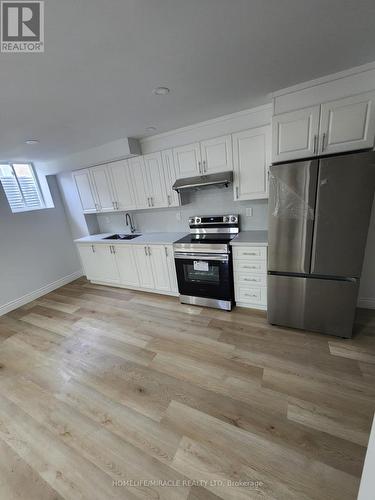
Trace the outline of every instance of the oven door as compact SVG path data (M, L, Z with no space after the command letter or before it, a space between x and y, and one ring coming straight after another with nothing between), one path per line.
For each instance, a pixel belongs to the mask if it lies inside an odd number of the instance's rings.
M179 292L182 295L199 297L229 301L233 300L233 291L232 264L230 255L226 254L181 253L174 253Z

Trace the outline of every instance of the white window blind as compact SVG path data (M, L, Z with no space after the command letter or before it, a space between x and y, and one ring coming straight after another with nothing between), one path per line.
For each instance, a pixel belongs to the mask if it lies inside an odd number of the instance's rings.
M44 201L36 178L31 164L19 164L14 163L10 164L0 164L0 181L2 185L10 206L13 213L44 208Z

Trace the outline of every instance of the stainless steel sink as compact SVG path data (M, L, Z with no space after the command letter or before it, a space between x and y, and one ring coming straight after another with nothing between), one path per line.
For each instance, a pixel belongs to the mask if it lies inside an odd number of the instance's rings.
M109 240L131 240L140 236L142 235L140 234L116 234L109 236L102 239Z

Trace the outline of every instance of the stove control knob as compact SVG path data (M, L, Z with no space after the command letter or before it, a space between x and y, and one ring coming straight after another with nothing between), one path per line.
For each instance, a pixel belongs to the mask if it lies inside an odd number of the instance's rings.
M190 218L189 220L189 224L194 224L194 218Z
M223 222L226 223L230 222L229 221L229 217L225 216L223 218Z
M195 222L196 224L200 224L201 222L201 218L200 217L196 217Z
M237 217L233 216L230 218L230 222L235 223L237 222Z

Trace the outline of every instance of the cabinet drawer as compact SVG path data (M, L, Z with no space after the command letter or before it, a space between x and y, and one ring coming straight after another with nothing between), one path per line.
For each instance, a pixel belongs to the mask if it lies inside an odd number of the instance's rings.
M265 306L267 303L267 291L266 287L261 287L255 286L253 287L238 285L235 288L235 298L236 302L252 304L263 305Z
M233 256L235 260L240 259L245 259L249 260L256 259L266 259L267 253L267 247L259 247L253 246L255 247L233 247Z
M235 272L254 274L266 274L267 270L266 260L242 260L234 260L234 268Z
M258 286L267 286L267 275L265 274L259 274L259 275L241 272L235 272L234 275L234 281L235 285Z

